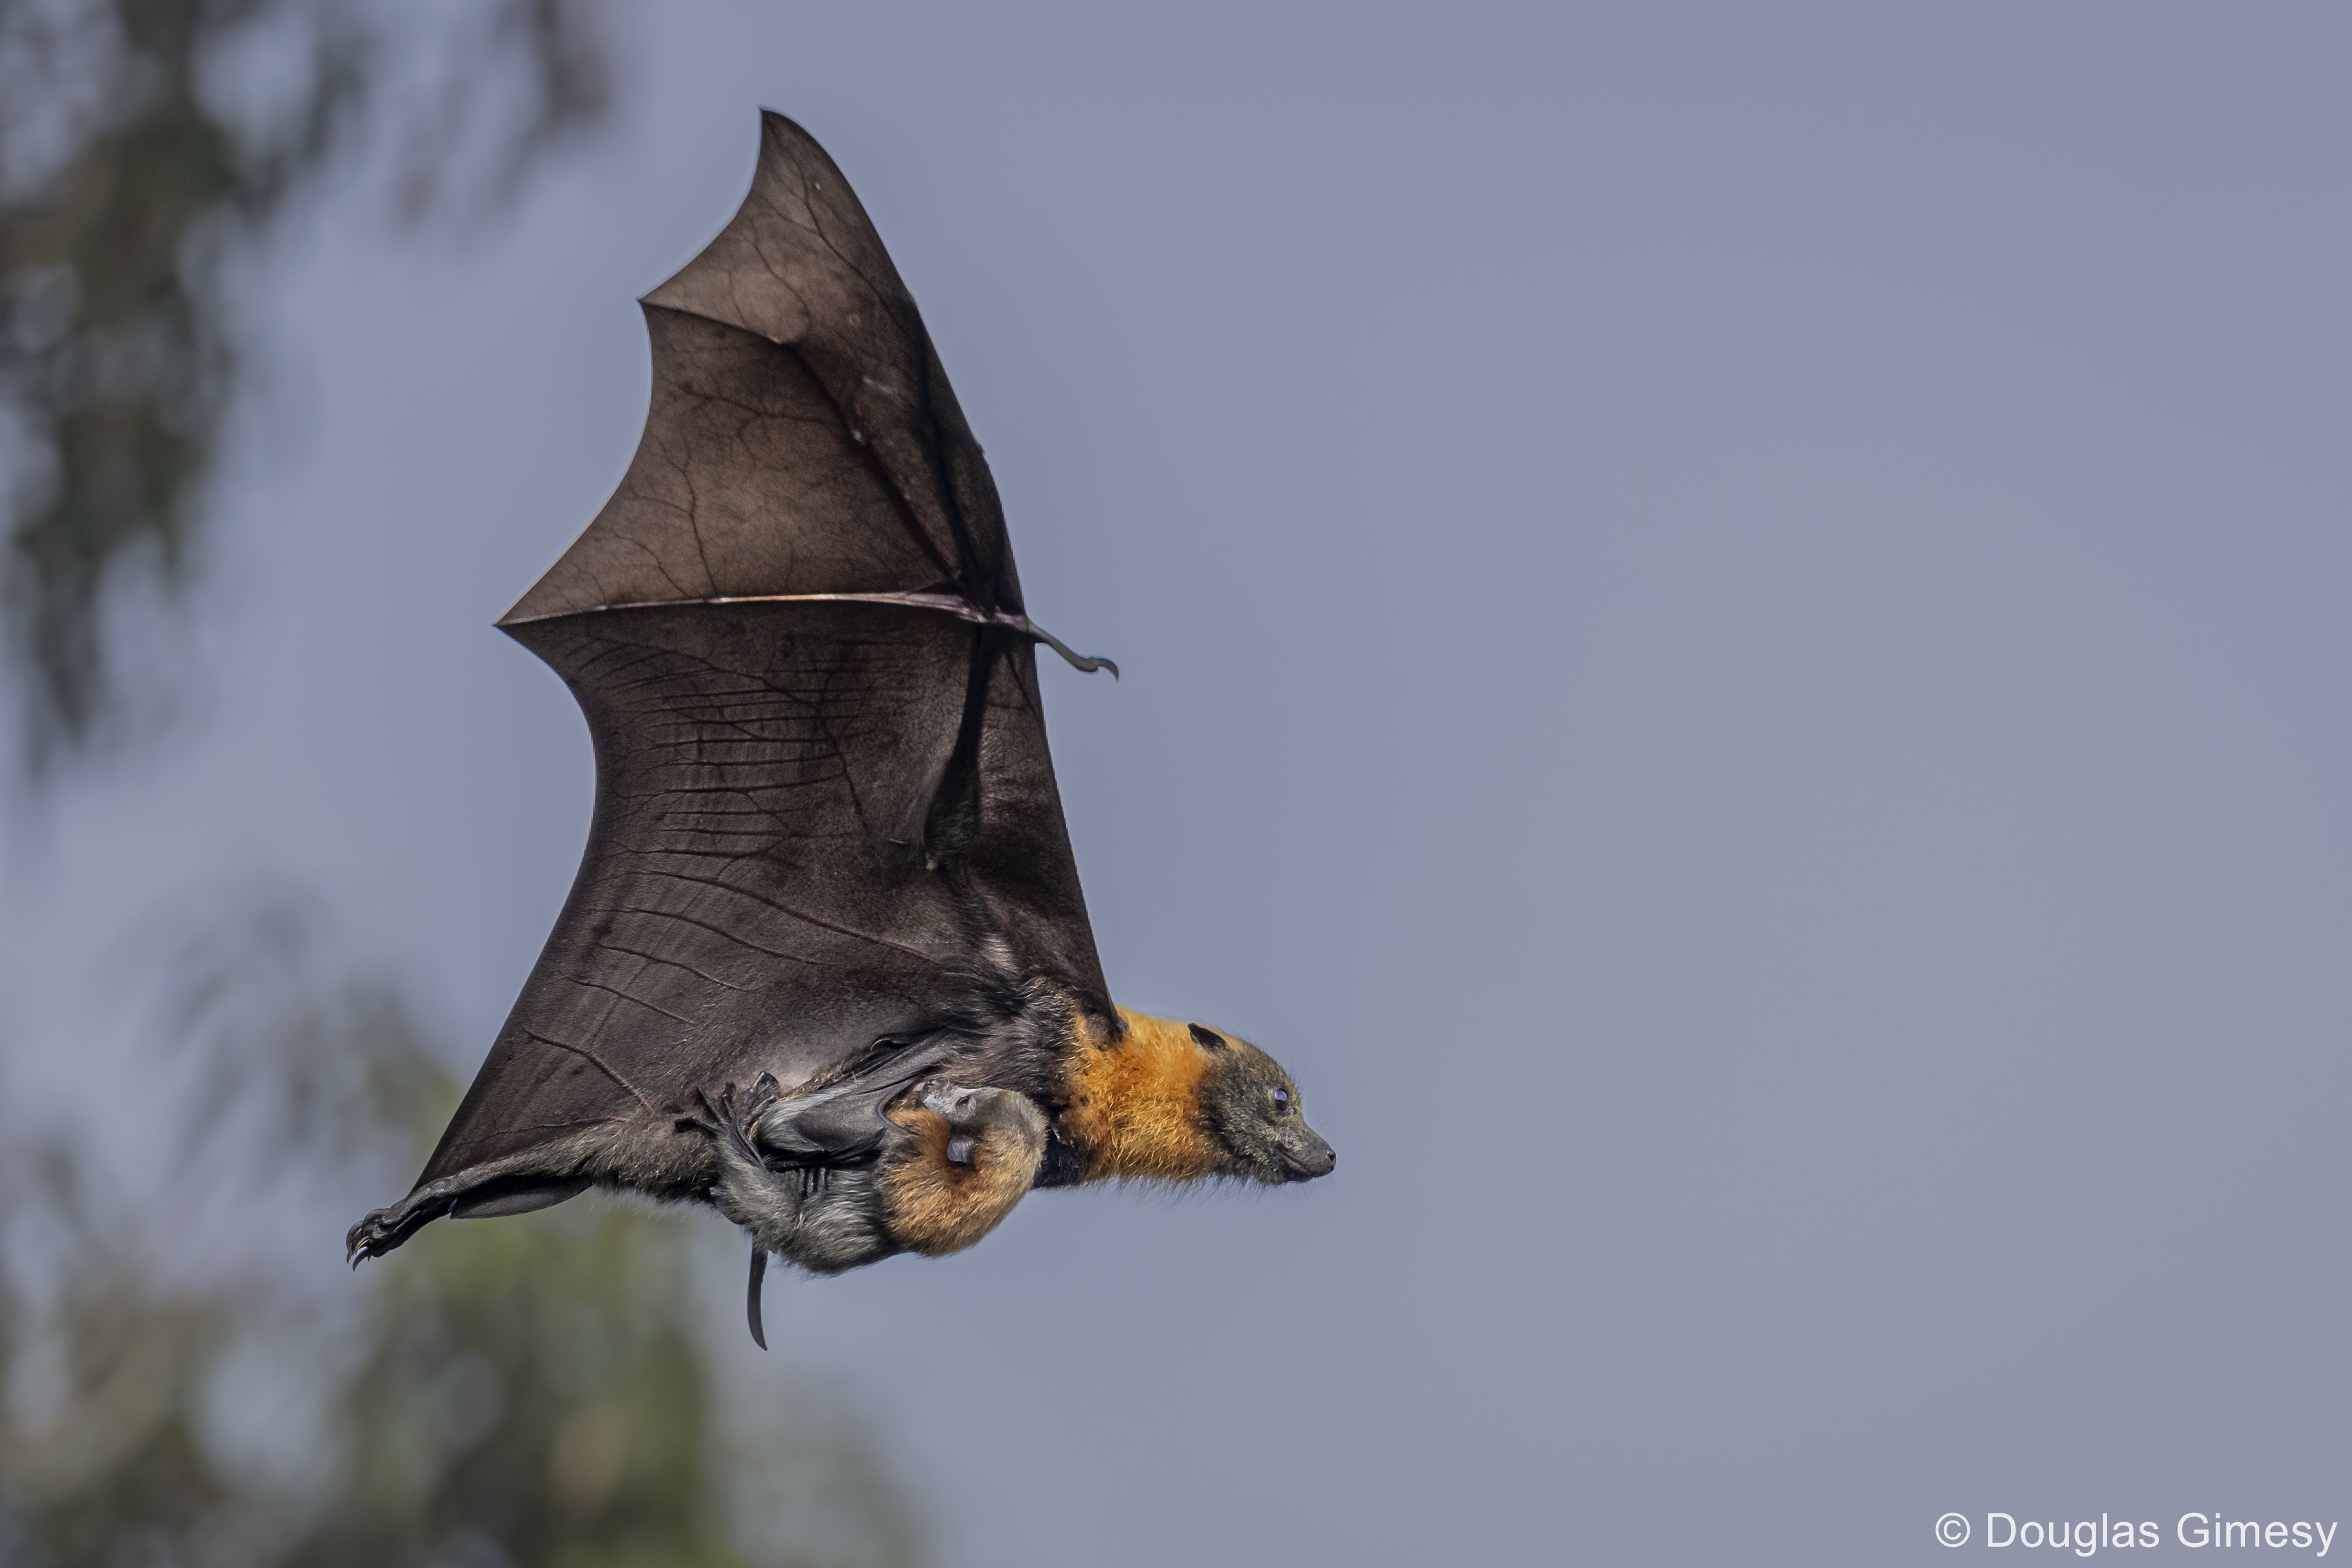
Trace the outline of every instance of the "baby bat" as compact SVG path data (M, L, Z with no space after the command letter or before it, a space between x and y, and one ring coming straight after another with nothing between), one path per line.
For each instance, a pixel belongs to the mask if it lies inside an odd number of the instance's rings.
M1307 1181L1333 1168L1333 1151L1305 1122L1296 1084L1268 1055L1221 1031L1117 1008L1101 974L1045 743L1034 653L1041 642L1086 672L1113 666L1076 654L1028 619L993 483L915 307L864 211L830 159L800 126L768 112L751 194L705 251L643 299L656 372L646 434L613 499L499 624L561 674L584 710L597 759L594 811L582 865L542 956L414 1190L351 1228L349 1257L383 1257L434 1218L521 1214L600 1186L711 1204L752 1236L751 1330L770 1251L817 1273L973 1245L1030 1189L1109 1179Z

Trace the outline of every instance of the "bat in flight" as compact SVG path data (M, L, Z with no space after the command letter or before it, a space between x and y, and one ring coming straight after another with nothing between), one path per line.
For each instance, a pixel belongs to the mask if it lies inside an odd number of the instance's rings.
M995 487L914 304L859 203L828 156L799 125L768 112L751 193L709 246L644 299L655 373L646 434L613 499L499 624L562 674L585 712L597 764L593 817L581 869L536 968L413 1191L350 1229L350 1259L384 1256L434 1218L519 1215L600 1186L711 1204L751 1235L751 1331L763 1345L759 1289L770 1253L828 1274L901 1253L948 1254L976 1243L1032 1188L1115 1179L1307 1181L1332 1170L1334 1152L1306 1123L1292 1079L1267 1054L1227 1033L1117 1008L1095 949L1046 747L1035 660L1040 642L1087 672L1110 665L1076 654L1028 619Z

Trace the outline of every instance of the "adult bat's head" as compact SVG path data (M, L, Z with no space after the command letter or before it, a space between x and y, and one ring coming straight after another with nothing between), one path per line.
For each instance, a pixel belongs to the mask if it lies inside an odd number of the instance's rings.
M1196 1024L1188 1026L1189 1035L1208 1059L1202 1077L1200 1097L1202 1122L1230 1163L1226 1173L1269 1184L1307 1181L1331 1173L1337 1158L1331 1146L1307 1124L1297 1088L1286 1071L1265 1052L1250 1044Z
M1072 1061L1061 1134L1086 1160L1086 1180L1188 1181L1218 1176L1279 1185L1328 1175L1336 1161L1330 1146L1306 1124L1297 1087L1277 1062L1253 1045L1207 1027L1120 1009L1121 1033L1084 1046Z

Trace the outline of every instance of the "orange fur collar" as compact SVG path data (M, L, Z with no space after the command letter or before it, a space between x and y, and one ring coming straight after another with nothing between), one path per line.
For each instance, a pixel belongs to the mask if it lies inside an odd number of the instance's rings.
M1201 1082L1210 1060L1184 1022L1134 1013L1121 1008L1127 1034L1114 1044L1093 1040L1080 1046L1067 1074L1068 1107L1062 1118L1063 1134L1089 1159L1086 1179L1185 1181L1213 1174L1222 1165L1220 1151L1207 1132L1201 1114Z

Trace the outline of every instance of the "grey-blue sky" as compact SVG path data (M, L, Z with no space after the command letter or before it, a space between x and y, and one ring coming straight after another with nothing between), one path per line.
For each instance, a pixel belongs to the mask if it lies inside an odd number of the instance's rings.
M333 204L290 246L268 302L287 371L236 479L203 720L155 768L71 800L10 894L13 1090L61 1082L25 1044L84 1036L105 944L155 900L258 864L325 885L352 932L433 986L457 1033L486 1045L562 897L586 823L589 755L569 698L488 623L595 511L634 446L647 377L634 298L698 249L740 198L762 102L809 124L855 182L915 292L1005 493L1032 609L1066 641L1119 658L1121 684L1048 674L1055 755L1108 972L1123 1001L1232 1026L1281 1054L1342 1154L1334 1181L1262 1198L1044 1195L973 1254L772 1292L771 1331L879 1405L964 1562L1934 1561L1937 1514L2344 1517L2346 1103L2347 393L2347 22L2322 7L1382 8L670 7L642 23L634 115L489 248L421 255Z

